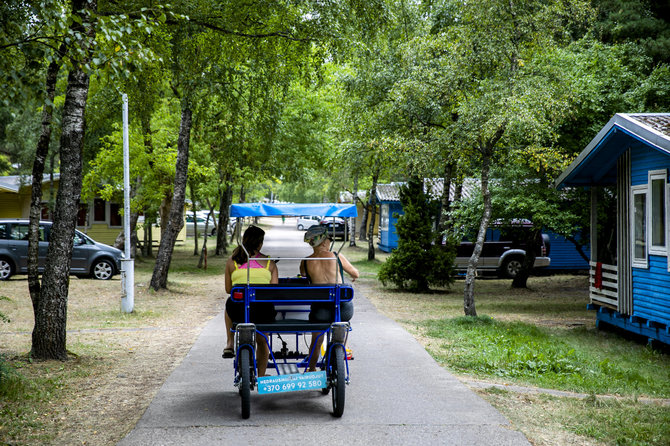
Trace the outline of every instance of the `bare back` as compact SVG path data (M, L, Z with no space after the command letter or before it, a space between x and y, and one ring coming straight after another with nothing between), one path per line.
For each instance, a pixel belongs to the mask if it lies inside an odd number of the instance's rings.
M313 254L308 257L301 265L301 273L307 275L312 283L342 283L342 276L340 272L340 262L341 268L355 280L359 277L358 270L350 264L350 262L342 255L339 256L339 262L334 253L324 249L315 249ZM326 259L328 260L309 260L310 258Z

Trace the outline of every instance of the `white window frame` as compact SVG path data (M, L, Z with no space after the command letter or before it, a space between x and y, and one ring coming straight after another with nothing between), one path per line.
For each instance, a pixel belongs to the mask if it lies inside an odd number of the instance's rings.
M630 226L631 242L631 266L637 268L648 268L649 231L648 226L648 216L649 212L648 205L648 193L649 191L648 184L631 186ZM636 258L635 255L636 250L635 247L635 195L645 194L645 198L644 202L645 206L645 216L644 220L645 224L644 238L645 242L644 258Z
M670 184L666 184L666 214L666 244L669 246L668 251L670 254ZM668 255L667 268L670 273L670 255Z
M653 170L648 172L648 183L647 206L647 232L648 254L651 255L668 256L668 252L667 248L668 242L668 220L667 216L668 200L666 188L667 188L667 169L662 169L660 170ZM662 190L665 195L663 201L664 208L661 214L661 218L663 218L664 234L665 239L663 245L653 245L653 205L652 194L653 196L652 182L659 180L663 182Z

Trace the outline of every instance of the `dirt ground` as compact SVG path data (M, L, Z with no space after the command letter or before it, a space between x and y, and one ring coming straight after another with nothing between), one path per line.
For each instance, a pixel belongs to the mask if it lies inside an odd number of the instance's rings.
M67 344L73 358L67 363L52 361L26 364L19 372L44 378L52 377L59 389L43 403L36 404L32 414L26 414L35 421L24 423L19 434L8 435L9 426L0 426L0 444L35 444L45 442L55 445L114 445L134 427L165 380L186 355L204 325L223 309L224 296L221 276L204 276L195 283L171 283L170 288L181 292L167 291L154 293L141 286L136 289L135 302L136 316L120 316L120 281L117 277L109 282L72 279L69 299ZM11 323L0 325L0 352L12 358L24 356L30 349L30 333L33 321L25 276L1 283L0 294L12 300L0 302L0 311L10 317Z

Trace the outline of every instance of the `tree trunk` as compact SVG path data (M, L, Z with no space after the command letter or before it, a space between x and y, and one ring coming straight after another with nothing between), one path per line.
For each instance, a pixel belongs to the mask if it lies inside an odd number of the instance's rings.
M349 246L356 246L356 227L358 219L357 217L353 217L353 224L349 225L351 226L350 241ZM357 202L358 190L358 175L356 174L354 178L354 185L352 195L352 202L355 206Z
M196 206L196 197L194 187L191 181L190 189L191 193L191 200L193 208L192 211L193 215L194 237L194 250L193 255L196 256L199 254L198 243L197 215ZM207 226L208 218L205 225Z
M178 153L176 163L174 190L174 196L170 210L166 230L161 232L161 239L154 269L150 285L156 291L167 288L168 272L174 247L178 234L184 225L183 212L185 200L186 186L188 175L188 166L190 135L192 120L192 112L189 106L185 105L182 108L181 121L178 142Z
M214 207L210 205L209 208L209 212L206 221L202 248L197 266L198 269L203 268L203 261L204 263L204 269L207 269L207 264L206 260L207 254L207 242L209 230L209 225L210 215L213 220L214 212ZM209 205L209 200L207 200L207 201Z
M153 246L152 227L154 222L148 219L145 214L144 231L144 244L143 255L147 257L153 257Z
M469 261L465 280L464 295L464 312L466 316L477 316L474 293L476 272L491 214L492 209L490 192L488 186L489 179L490 161L491 156L490 151L485 149L482 157L481 190L483 199L484 209L480 222L479 231L472 255Z
M443 188L437 222L437 236L436 243L441 244L444 234L448 228L448 218L446 214L449 213L451 201L450 193L454 168L455 167L453 163L446 163L445 166L443 182Z
M230 173L226 173L222 181L225 186L220 196L220 204L215 255L219 256L227 254L228 236L227 232L229 223L229 210L232 199L232 195L233 191L231 181L232 176Z
M34 309L39 301L40 287L38 272L39 230L39 221L41 217L42 187L43 176L51 138L53 113L53 105L59 65L56 61L52 61L48 66L45 86L46 94L42 116L41 131L37 146L35 159L33 164L31 200L29 216L30 220L29 233L28 268L28 286ZM65 50L64 44L58 53L62 54Z
M521 269L513 279L512 284L512 288L527 288L527 281L533 269L536 257L536 253L540 245L538 243L541 238L541 230L538 228L531 231L528 231L526 243L526 254Z
M74 64L73 70L69 73L62 118L62 131L60 143L60 180L50 237L41 290L34 309L35 317L35 324L32 334L31 356L38 359L67 359L66 338L67 306L71 257L82 183L82 152L85 127L85 112L89 82L89 74L78 68L88 61L84 60ZM76 14L81 14L82 24L73 24L80 32L85 32L87 41L92 43L95 38L95 28L90 24L88 15L84 13L85 8L95 12L97 8L96 0L73 0L72 6Z
M363 209L363 213L360 231L359 241L366 241L366 235L368 231L368 219L369 211L367 203L369 202L369 196L368 199L365 204L364 202Z
M231 242L232 244L235 240L239 240L241 237L242 226L244 225L244 218L238 218L232 235L231 236ZM246 203L246 190L244 186L241 186L240 190L239 203Z
M379 168L373 175L373 180L372 187L370 191L369 206L369 215L370 221L367 232L368 232L368 260L374 260L375 256L374 237L374 231L376 224L376 193L377 183L379 175Z
M164 195L159 208L160 224L161 234L167 230L168 223L174 197L174 191L171 193L167 193Z

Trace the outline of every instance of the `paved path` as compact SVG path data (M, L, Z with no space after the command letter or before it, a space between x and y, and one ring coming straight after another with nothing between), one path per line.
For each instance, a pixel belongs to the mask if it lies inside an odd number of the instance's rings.
M174 445L329 444L336 441L351 445L401 444L406 445L444 444L455 445L530 445L525 437L512 429L507 420L491 406L438 365L414 338L394 322L383 316L360 293L355 296L355 310L349 342L356 359L350 363L351 383L347 388L345 410L342 418L333 418L331 397L314 391L261 396L252 391L250 419L242 420L240 413L240 399L233 383L232 360L221 359L225 331L222 313L209 322L182 363L169 377L135 428L119 445ZM278 244L297 248L285 256L294 256L302 247L302 234L291 230L290 218L284 226L280 224L267 234L263 252L275 256ZM293 275L287 271L296 266L282 260L279 264L280 275Z

